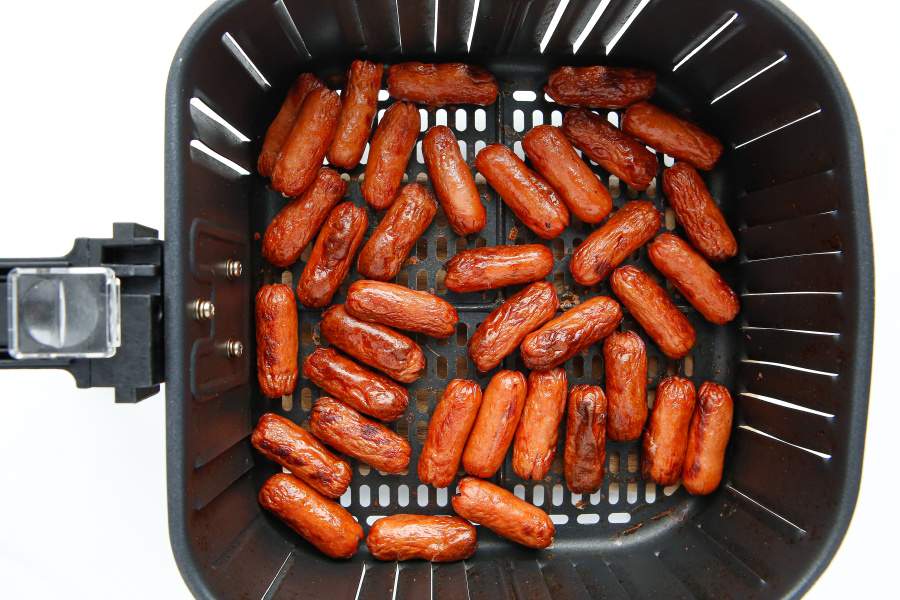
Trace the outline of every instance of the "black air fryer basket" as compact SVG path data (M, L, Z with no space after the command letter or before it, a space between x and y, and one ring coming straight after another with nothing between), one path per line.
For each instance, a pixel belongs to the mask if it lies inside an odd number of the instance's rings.
M835 66L810 31L779 3L762 0L568 0L390 0L222 0L207 10L187 34L173 62L167 89L165 243L151 229L120 223L109 240L80 240L66 258L0 261L0 318L37 320L0 333L0 367L68 368L81 386L115 386L117 401L135 401L152 394L166 380L170 536L179 567L191 590L200 598L459 598L796 597L803 593L826 567L846 531L857 497L863 449L872 341L873 268L865 176L859 131L851 101ZM691 497L677 486L663 488L641 480L638 443L608 443L606 481L595 495L570 494L563 484L559 461L543 483L521 482L506 463L495 480L550 513L558 529L555 544L542 553L518 547L479 527L479 551L468 561L450 564L377 562L364 548L350 561L328 560L257 505L256 491L278 467L254 454L248 437L259 415L271 410L303 423L319 391L302 377L293 396L274 401L261 397L254 372L253 295L262 283L297 281L303 261L285 272L261 259L259 236L285 201L254 171L261 138L297 73L311 70L339 90L349 61L362 57L384 62L458 60L487 66L502 84L495 106L421 110L423 130L439 122L454 128L470 167L479 148L498 141L521 153L521 135L536 124L561 124L562 110L541 91L549 70L558 65L606 64L652 68L660 78L654 102L699 123L722 139L727 151L706 180L739 238L740 254L723 272L742 297L742 315L728 327L712 327L676 296L697 329L698 345L683 361L669 361L648 343L651 388L668 373L723 382L735 395L736 415L722 487L709 497ZM456 295L443 288L443 263L463 247L539 241L515 220L480 176L477 180L488 209L488 225L478 236L457 237L440 212L398 277L398 283L435 292L457 306L461 323L450 340L417 339L426 348L427 371L410 389L410 409L395 426L413 445L411 473L392 477L355 463L353 483L340 501L367 529L376 517L401 512L449 514L451 490L420 486L414 470L430 414L447 380L462 376L488 383L465 357L468 338L503 294ZM609 291L606 282L589 290L571 281L567 258L591 229L577 221L549 245L557 258L552 278L566 304ZM566 363L570 383L603 383L602 357L598 346ZM301 360L319 344L318 311L301 309ZM638 194L598 169L619 206ZM427 181L420 145L406 169L408 181ZM363 206L358 184L364 164L349 174L349 197ZM666 210L658 178L643 196ZM71 342L80 352L39 352ZM626 262L650 265L643 249ZM53 307L67 307L71 318L59 320ZM522 369L516 354L504 366ZM664 227L676 227L670 210ZM380 110L391 103L382 91ZM641 331L627 316L625 326Z

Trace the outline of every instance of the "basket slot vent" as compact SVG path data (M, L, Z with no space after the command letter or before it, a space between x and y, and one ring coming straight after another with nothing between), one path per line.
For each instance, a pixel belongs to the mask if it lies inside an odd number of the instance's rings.
M254 63L230 32L226 32L222 37L222 42L229 51L251 77L263 90L268 90L272 86L265 76Z
M542 54L544 53L557 28L564 13L569 4L569 0L561 0L556 6L550 21L541 37L541 41L539 45L539 49Z
M277 591L283 580L293 565L295 556L293 552L290 552L285 558L262 596L262 600L270 600L274 598Z
M699 52L713 41L734 23L738 18L738 14L733 11L728 11L718 20L705 31L697 40L693 40L686 48L675 57L672 72L676 71L695 56Z
M839 380L834 376L807 370L803 370L788 366L750 361L741 362L739 373L739 386L745 389L741 394L751 394L763 400L783 402L799 410L802 408L826 416L834 415L836 411L834 399L837 394L836 384Z
M191 157L194 161L204 165L217 174L227 179L235 179L242 176L249 175L250 171L239 164L213 150L197 138L190 141L190 153Z
M283 0L276 0L273 5L273 9L277 20L283 32L299 55L303 59L308 59L312 57L298 29L296 24Z
M474 0L472 7L472 12L469 21L469 25L466 44L466 51L471 53L472 44L480 7L480 0Z
M774 293L826 291L839 291L842 286L840 279L843 259L841 252L821 252L819 253L803 254L749 261L742 265L745 289L750 293Z
M802 407L775 399L770 399L751 394L741 393L738 400L740 422L752 429L761 431L799 447L810 449L824 456L830 456L834 449L834 425L833 416L824 413L811 411Z
M402 34L400 28L400 13L397 0L367 0L363 2L354 2L359 15L361 26L366 42L367 50L370 55L388 58L392 57L398 53L403 54L403 47Z
M714 104L718 102L756 78L788 59L787 54L782 51L777 52L778 57L770 62L770 59L764 59L767 63L761 68L752 67L754 70L750 76L741 76L737 83L730 81L721 87L725 90L716 93L715 97L711 100L710 104Z
M641 1L628 16L625 21L608 42L605 43L605 51L607 55L611 54L613 49L628 30L643 10L649 4L651 0L641 0Z
M830 169L809 176L748 192L738 198L739 212L744 223L749 226L765 224L836 210L838 206L838 193L835 172Z
M790 539L794 540L808 533L805 529L744 492L734 487L733 485L727 483L722 487L744 502L772 519L776 520L782 525L787 527L791 532Z
M822 332L839 332L844 321L841 293L817 292L798 292L794 293L764 294L742 295L743 317L748 325L756 327L773 327Z
M742 249L747 258L751 260L767 258L777 258L797 255L839 251L842 247L836 210L771 224L751 227L740 231L739 236Z
M216 131L220 131L226 134L228 141L244 143L249 142L249 138L211 108L201 99L197 97L192 97L189 103L192 117L195 124L201 132L201 137L205 137L204 133L209 134L213 131L209 126L214 126Z
M760 430L745 424L740 424L738 428L752 433L756 435L762 436L780 443L808 453L824 460L828 460L832 457L830 454L809 448L783 439L765 431Z
M385 600L394 598L399 567L398 563L388 563L377 561L365 565L365 572L357 591L356 600ZM330 594L324 597L337 597Z
M826 373L838 373L842 361L841 352L838 346L838 336L812 334L781 330L762 329L758 330L746 330L742 332L747 359L786 364L801 362L800 367Z
M439 0L398 0L397 2L400 36L408 54L417 55L427 55L435 52L437 45L437 31L439 15Z
M772 129L757 135L747 140L734 145L735 150L742 148L765 138L773 134L793 126L809 118L813 117L822 113L822 109L819 108L815 110L787 122Z
M573 55L578 52L610 5L611 0L600 0L596 5L588 20L584 25L582 29L575 39L572 45L572 49Z

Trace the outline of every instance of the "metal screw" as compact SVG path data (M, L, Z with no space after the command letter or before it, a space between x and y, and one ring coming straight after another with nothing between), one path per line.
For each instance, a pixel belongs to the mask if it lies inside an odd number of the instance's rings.
M195 320L203 321L212 319L215 315L215 309L214 305L210 300L196 299L193 303L193 315Z
M226 343L226 353L229 358L239 358L243 356L244 351L244 347L242 342L238 340L234 339L229 339Z
M225 272L226 278L231 279L235 279L241 276L243 268L242 264L239 260L233 259L228 259L225 264Z

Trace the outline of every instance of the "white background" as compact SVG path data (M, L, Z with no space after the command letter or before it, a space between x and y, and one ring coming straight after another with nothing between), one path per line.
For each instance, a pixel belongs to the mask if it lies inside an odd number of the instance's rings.
M72 2L17 2L4 5L0 51L4 84L0 100L0 156L4 176L0 256L56 256L68 251L75 236L109 237L113 220L134 221L163 230L163 186L164 90L169 63L183 34L208 3L204 0L158 0L151 2L80 0ZM170 551L167 528L163 394L136 405L113 405L111 390L77 390L66 372L0 372L0 594L6 597L77 598L189 598ZM900 13L893 2L864 1L785 0L820 37L837 62L854 97L864 136L878 272L876 345L863 482L853 522L837 557L807 597L828 600L890 589L895 571L896 515L895 507L897 438L894 426L900 400L892 394L894 343L900 336L900 323L893 312L900 303L897 223L900 218L900 197L887 188L898 167L896 26Z

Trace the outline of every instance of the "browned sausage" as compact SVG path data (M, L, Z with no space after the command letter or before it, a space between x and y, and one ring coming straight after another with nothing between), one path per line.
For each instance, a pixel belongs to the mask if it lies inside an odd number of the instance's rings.
M262 242L262 255L271 264L281 267L288 267L297 261L305 248L319 230L332 208L341 200L347 189L347 184L336 171L328 168L321 168L311 186L299 197L286 204L267 227Z
M275 461L323 495L333 498L340 497L346 490L352 478L352 472L348 463L340 459L330 452L312 435L304 429L290 420L272 413L266 413L259 420L252 434L251 443L265 458Z
M622 311L618 302L607 296L598 296L587 300L558 316L527 336L521 346L521 354L526 367L533 370L545 370L559 365L610 334L615 330L622 318Z
M328 162L338 167L349 170L354 168L359 164L371 132L373 121L377 111L378 94L380 89L383 71L383 65L363 60L354 60L347 72L347 81L341 95L341 111L337 123L335 136L327 154Z
M365 209L356 206L351 202L345 202L335 207L329 215L319 233L308 260L299 279L296 290L300 302L306 306L320 308L329 304L345 278L351 266L355 254L362 240L368 225L368 218Z
M565 66L553 69L544 90L554 101L562 105L595 108L620 109L639 101L648 99L654 94L656 83L656 74L652 71L643 69L599 66L575 67Z
M546 371L532 371L528 378L528 389L523 412L515 435L512 458L512 467L517 476L525 480L541 480L547 475L556 454L559 426L566 406L567 379L565 369L557 368Z
M460 460L468 437L477 416L482 400L482 391L477 383L470 380L454 379L449 382L429 421L427 436L421 451L418 463L418 475L421 482L440 488L450 485L458 472Z
M695 331L685 315L680 312L663 288L648 274L632 266L617 268L611 278L612 289L632 315L655 342L666 356L675 359L683 358L692 348L696 339Z
M605 384L608 407L607 426L607 434L612 441L627 441L639 439L648 415L647 392L647 357L645 344L639 335L632 331L614 332L605 340L603 350L605 373Z
M360 320L348 314L343 305L333 305L323 313L320 323L320 332L326 341L363 363L376 369L403 383L411 383L421 376L425 368L425 359L421 347L410 338L385 326Z
M465 448L462 458L463 467L468 474L484 478L491 478L502 464L519 422L525 402L526 392L526 381L524 376L516 371L499 371L492 379L485 390L480 409Z
M603 482L606 454L605 449L607 406L607 401L601 387L586 385L576 385L569 393L565 448L564 453L564 472L567 485L572 493L592 493L599 489Z
M385 281L395 278L419 237L427 230L437 211L437 205L430 191L419 183L412 183L403 187L399 195L387 211L360 252L357 262L357 269L360 274L367 278Z
M465 519L483 525L499 535L527 547L543 550L552 544L555 533L555 528L550 518L545 512L497 485L471 477L465 477L460 481L458 494L452 497L451 502L454 511Z
M298 479L288 474L278 473L268 479L259 492L258 501L267 510L271 512L307 541L323 553L332 558L347 559L356 553L359 542L363 537L362 527L355 521L350 513L338 504L326 498Z
M649 201L630 201L614 212L607 222L593 232L574 250L569 267L575 282L585 286L592 286L604 280L620 263L650 240L662 224L660 214Z
M498 87L494 76L483 68L462 63L452 63L434 64L415 62L406 62L389 67L387 82L389 93L392 97L430 106L441 106L451 104L473 104L485 106L495 103L498 93Z
M476 248L462 251L456 254L446 265L445 287L452 292L474 292L533 282L544 279L553 269L554 261L552 252L547 247L540 244L523 244Z
M586 109L574 109L566 112L563 121L562 130L572 143L581 150L589 158L636 190L642 191L646 189L656 175L658 167L658 158L642 144L612 125L605 119Z
M468 347L469 354L479 371L486 372L500 364L502 360L516 349L527 335L554 316L559 304L554 285L544 281L531 284L509 298L500 306L493 310L478 327L470 339Z
M489 144L476 155L475 164L477 170L483 174L487 181L499 194L503 200L521 222L542 239L551 239L557 237L569 225L569 213L557 194L543 179L526 166L524 162L507 147L500 144Z
M660 485L666 486L675 484L681 476L688 440L689 425L695 405L695 389L692 381L676 376L663 379L657 387L653 409L642 441L642 470L644 479L653 481Z
M367 546L372 556L378 560L399 561L418 559L434 562L452 562L470 558L476 549L477 539L475 527L466 521L455 516L444 516L397 514L378 519L371 528L366 541Z
M268 128L264 137L257 165L258 173L264 177L270 177L280 154L282 147L290 134L304 101L309 92L325 86L317 77L310 73L301 73L290 89L277 115Z
M262 286L255 297L256 320L257 366L259 384L263 394L271 399L294 393L298 371L298 316L295 298L291 288L281 283Z
M368 280L358 280L350 285L345 303L345 310L356 318L438 338L446 338L454 333L458 321L457 310L447 302L428 292L413 290L397 284Z
M369 205L376 210L382 210L391 205L397 195L411 154L416 142L420 127L419 113L414 105L398 101L387 108L377 127L371 141L363 180L360 187L363 196Z
M304 101L293 128L283 147L272 174L272 187L286 196L292 197L300 195L314 180L327 150L333 139L340 109L340 100L336 92L323 87L310 91Z
M342 453L357 459L385 473L402 473L407 469L412 449L406 440L380 423L370 420L341 402L328 397L321 397L314 403L310 418L310 431L324 442Z
M425 162L433 188L454 232L462 237L482 230L486 222L486 213L472 174L462 155L456 137L448 126L438 125L429 129L424 138L422 146Z
M719 159L724 148L717 138L709 134L696 125L647 102L641 102L628 108L622 119L622 129L629 135L633 136L646 143L658 151L688 162L703 170L711 170Z
M674 234L660 234L649 246L648 254L652 263L707 320L718 325L724 325L736 317L740 309L739 301L737 295L718 273L686 242Z
M389 379L362 367L331 348L318 348L304 360L303 374L325 392L338 398L357 410L384 421L393 421L403 415L408 405L409 399L407 391Z
M710 194L703 180L697 171L686 163L679 162L663 172L663 188L668 202L672 207L678 222L682 225L690 241L704 256L713 261L723 261L736 255L738 249L736 240L721 211Z
M733 401L727 387L711 382L704 382L699 389L697 406L690 424L684 465L682 473L682 482L686 490L693 495L705 495L713 492L721 483L726 448L730 437L733 414Z

